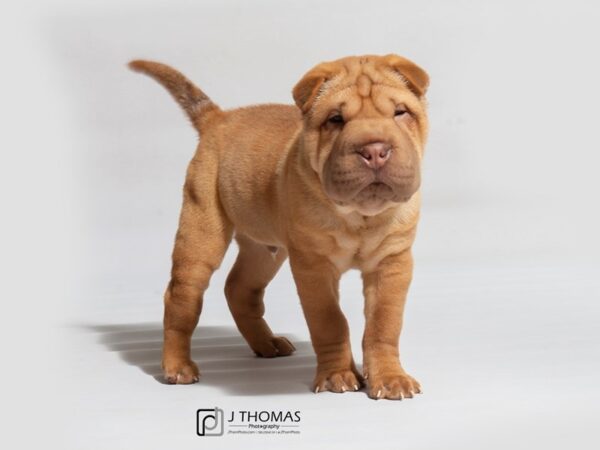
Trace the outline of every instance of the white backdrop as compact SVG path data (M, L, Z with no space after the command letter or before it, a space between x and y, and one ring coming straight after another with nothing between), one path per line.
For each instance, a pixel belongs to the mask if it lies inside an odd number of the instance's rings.
M300 437L227 436L209 441L216 448L251 446L398 448L598 448L592 422L600 412L598 330L600 249L598 208L600 149L597 131L600 67L597 56L599 8L593 2L343 1L213 1L58 3L14 7L3 14L2 38L7 62L3 76L3 203L8 207L4 243L8 287L3 366L13 421L6 439L60 440L62 448L191 448L208 445L194 434L194 411L216 405L225 409L300 409L304 415ZM233 247L209 288L194 348L204 378L198 386L165 386L157 382L162 306L186 165L198 139L173 100L156 83L125 69L130 58L158 59L180 69L224 108L262 102L291 102L291 88L307 69L319 62L351 54L394 52L411 58L428 71L431 130L424 168L424 207L415 252L416 270L402 343L404 364L424 385L425 396L406 402L372 402L363 394L310 394L314 361L289 269L285 266L267 293L267 316L274 330L291 335L300 350L294 356L274 361L256 360L237 336L222 294L223 281L236 253ZM360 275L348 272L342 284L342 301L351 324L355 358L360 362L361 308ZM37 418L41 407L47 417L40 424Z

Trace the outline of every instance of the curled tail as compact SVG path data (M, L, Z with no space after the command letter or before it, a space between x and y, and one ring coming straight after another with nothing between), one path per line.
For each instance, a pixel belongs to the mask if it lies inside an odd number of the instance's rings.
M200 89L197 87L182 74L176 70L166 65L161 63L143 60L134 60L129 63L129 67L134 71L143 73L150 76L161 84L166 88L187 114L195 128L200 131L204 118L212 111L220 111L219 107Z

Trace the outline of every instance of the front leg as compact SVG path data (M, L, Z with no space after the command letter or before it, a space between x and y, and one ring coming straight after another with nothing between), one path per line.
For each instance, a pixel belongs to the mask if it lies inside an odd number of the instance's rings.
M290 249L289 255L291 267L317 359L317 372L312 387L315 392L328 390L334 392L356 391L361 387L362 379L355 366L352 356L349 337L349 330L347 322L339 306L339 295L338 291L340 274L336 267L324 256L309 254Z
M399 338L402 325L404 308L408 289L411 281L413 264L411 250L407 249L401 253L385 257L375 270L367 273L363 273L366 325L363 340L363 371L368 381L368 395L372 398L402 399L421 392L419 383L404 371L401 365L399 357Z

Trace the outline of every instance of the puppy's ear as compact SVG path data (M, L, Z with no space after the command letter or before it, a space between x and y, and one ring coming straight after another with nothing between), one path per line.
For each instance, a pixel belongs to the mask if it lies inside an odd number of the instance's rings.
M390 54L383 57L384 64L400 74L407 82L410 90L418 97L422 97L426 92L429 85L429 76L423 69L411 61L403 57L394 54Z
M323 84L335 74L335 66L330 63L322 63L317 66L304 75L302 79L294 86L292 93L296 104L301 110L303 114L309 111Z

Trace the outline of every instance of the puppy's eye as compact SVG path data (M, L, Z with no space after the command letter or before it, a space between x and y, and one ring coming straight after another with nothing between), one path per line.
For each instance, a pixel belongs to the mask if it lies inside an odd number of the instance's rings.
M328 118L327 122L333 124L339 125L340 124L344 124L344 120L342 115L340 114L335 114Z
M408 114L408 111L404 108L397 108L394 113L395 117L400 117L406 114Z

